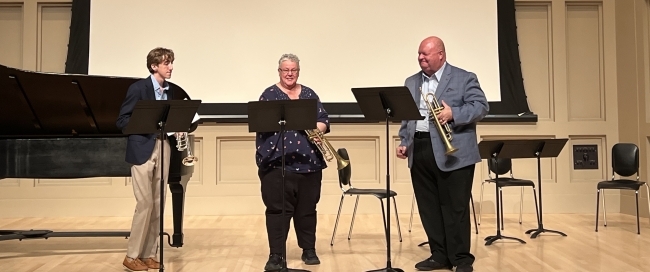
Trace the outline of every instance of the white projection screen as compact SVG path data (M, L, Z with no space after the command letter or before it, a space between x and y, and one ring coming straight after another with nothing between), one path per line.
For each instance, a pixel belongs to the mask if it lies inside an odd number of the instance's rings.
M89 75L145 77L149 74L146 68L146 54L154 47L172 48L176 56L171 82L178 84L194 99L201 99L205 103L244 103L257 100L264 89L278 82L277 62L283 53L295 53L301 60L300 83L313 88L324 102L356 102L350 89L354 87L402 86L405 78L419 71L417 52L419 44L425 37L434 35L442 38L446 46L448 63L476 73L489 101L500 101L497 30L497 0L339 0L317 1L295 0L270 1L266 0L93 0L91 6Z

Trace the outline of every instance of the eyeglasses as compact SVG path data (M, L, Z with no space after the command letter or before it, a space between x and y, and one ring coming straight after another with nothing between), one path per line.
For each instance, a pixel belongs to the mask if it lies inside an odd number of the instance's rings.
M292 70L286 69L277 69L281 72L285 74L291 73L290 72L295 74L295 73L299 72L299 69L290 69Z

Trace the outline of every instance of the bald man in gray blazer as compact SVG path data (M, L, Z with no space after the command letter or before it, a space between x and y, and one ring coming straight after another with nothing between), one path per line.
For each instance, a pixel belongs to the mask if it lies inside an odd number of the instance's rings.
M481 161L477 142L476 123L486 116L489 110L488 102L475 74L456 67L446 62L446 53L443 41L437 37L428 37L421 42L418 52L418 60L422 70L406 79L405 85L411 92L425 120L403 121L399 133L401 143L396 152L398 158L408 159L414 191L422 223L428 238L431 256L415 265L416 269L427 271L441 269L451 269L455 266L458 272L473 271L474 256L470 252L471 227L469 213L469 207L475 164ZM442 125L449 124L453 138L451 144L459 150L446 156L446 148L435 124L430 120L428 108L422 96L428 93L434 93L443 109L436 116Z

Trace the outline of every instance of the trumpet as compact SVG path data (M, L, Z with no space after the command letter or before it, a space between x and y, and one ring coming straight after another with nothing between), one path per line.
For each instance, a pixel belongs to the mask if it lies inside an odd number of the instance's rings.
M182 133L177 133L177 143L176 148L177 146L178 151L183 151L186 149L188 150L188 154L182 161L183 165L188 166L193 166L194 162L198 161L198 158L192 155L191 150L191 146L188 142L188 133L184 132Z
M444 128L440 121L436 116L443 108L439 104L436 97L434 93L429 93L425 96L420 86L420 92L427 106L430 120L433 120L445 146L446 151L445 154L450 155L459 149L453 146L452 146L451 142L453 139L451 127L448 123L445 123ZM431 96L431 100L427 99Z
M344 168L349 165L349 161L342 158L334 149L334 148L324 136L320 130L316 129L306 130L305 131L310 141L315 144L323 155L326 161L330 162L335 157L337 161L337 169L340 170ZM316 142L315 139L319 139L319 142Z

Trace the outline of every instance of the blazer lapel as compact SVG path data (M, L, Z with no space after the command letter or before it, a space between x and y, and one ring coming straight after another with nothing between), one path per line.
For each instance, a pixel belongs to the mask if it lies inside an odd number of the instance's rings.
M421 100L421 96L422 76L422 72L421 72L416 75L418 75L416 79L412 84L413 84L410 88L415 103L419 110L419 108ZM409 133L410 135L414 135L416 128L415 124L417 120L408 120L414 124L409 127Z
M442 76L436 89L435 95L439 101L442 94L443 94L450 80L451 76L451 69L452 71L451 64L447 63L444 70L442 74Z
M154 90L151 76L150 75L147 79L146 84L145 82L146 88L145 99L150 100L156 100L155 94L155 90Z
M417 106L419 107L421 98L421 94L422 78L422 72L420 72L414 83L414 87L413 85L411 89L412 89L414 93L412 93L413 95L414 100Z
M167 83L169 84L169 87L167 91L166 92L167 96L167 100L173 100L177 98L174 97L175 91L174 93L174 89L171 84Z

